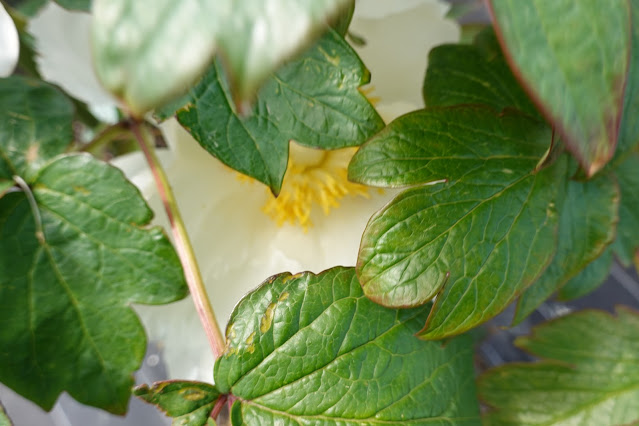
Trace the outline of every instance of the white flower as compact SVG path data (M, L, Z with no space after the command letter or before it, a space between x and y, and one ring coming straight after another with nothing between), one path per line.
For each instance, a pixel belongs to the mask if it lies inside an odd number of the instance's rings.
M6 77L11 75L17 63L19 56L19 42L18 33L14 23L2 4L0 4L0 77Z
M243 179L204 151L173 119L160 125L170 149L160 154L191 238L214 309L221 325L225 324L234 306L242 296L273 274L287 271L296 272L307 270L318 272L337 265L351 266L355 265L361 235L370 216L390 198L391 192L381 195L375 190L369 190L370 198L361 197L361 188L345 182L345 169L350 153L332 152L328 154L300 148L293 143L291 162L278 203L274 202L263 185ZM358 0L351 31L367 41L366 47L357 49L371 71L375 97L379 97L378 109L387 122L401 114L421 107L421 89L428 50L434 45L458 40L459 32L457 25L442 18L447 8L438 0L407 0L403 2L386 0ZM170 378L212 380L213 358L190 298L169 306L136 306L151 339L162 344ZM135 153L117 159L113 162L124 171L140 189L156 213L155 222L169 228L154 183L141 154ZM328 175L343 185L323 205L328 207L342 195L339 208L330 208L330 215L325 215L321 206L315 203L308 216L302 202L282 203L294 187L304 193L326 189ZM38 40L42 57L39 64L44 75L51 64L59 64L56 82L71 92L64 64L80 67L79 63L86 60L86 54L57 61L54 56L61 46L50 46L40 38L45 35L31 27ZM302 226L286 223L289 218L300 223L309 218L312 223L305 232ZM307 174L305 165L316 164L315 172ZM86 72L86 63L74 73ZM88 97L81 98L91 104L96 103ZM73 28L72 22L66 21L65 27ZM86 94L95 90L87 86Z

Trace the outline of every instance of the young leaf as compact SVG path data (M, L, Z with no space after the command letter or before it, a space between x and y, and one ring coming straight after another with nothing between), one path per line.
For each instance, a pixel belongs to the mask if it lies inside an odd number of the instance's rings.
M595 0L574 1L570 0L533 0L524 2L509 0L490 0L496 27L496 31L512 67L533 98L551 121L557 126L569 148L577 157L588 175L592 175L604 166L613 155L617 142L630 54L630 10L628 1L602 2Z
M429 52L428 67L424 82L423 93L426 106L450 106L460 104L481 104L491 106L499 111L509 107L525 112L535 117L539 117L537 110L519 84L506 62L492 28L488 28L479 34L472 45L459 44L455 45L443 45L436 47Z
M567 177L565 181L565 195L559 204L560 208L560 218L556 253L551 263L538 280L521 295L518 302L513 324L517 324L529 315L567 281L575 276L589 263L596 259L614 241L620 200L619 189L612 176L608 174L585 182L574 181Z
M496 315L535 279L551 260L555 245L557 188L556 181L564 178L565 162L561 161L538 173L532 172L550 143L551 133L546 125L526 115L511 113L499 114L491 108L466 107L432 108L405 115L393 122L362 147L351 163L350 176L361 182L390 186L446 181L438 185L423 185L406 190L371 218L362 238L357 267L357 273L367 296L384 305L394 307L418 306L438 296L421 337L435 339L460 333Z
M0 182L13 181L13 176L18 175L28 180L48 161L59 154L63 153L73 140L72 125L74 110L72 102L56 88L37 80L18 76L0 79Z
M593 291L604 283L609 274L613 259L613 250L609 247L601 256L586 266L578 275L571 279L558 290L558 298L561 300L570 300L582 297Z
M617 308L617 318L601 311L583 311L560 318L537 327L532 337L516 339L516 345L538 356L549 360L535 363L519 363L502 366L489 371L479 379L480 397L495 408L486 415L485 424L567 425L572 424L595 425L610 425L633 424L639 422L639 322L638 314L624 308Z
M333 149L359 145L383 126L383 121L358 88L368 81L369 74L351 47L335 31L329 31L317 44L298 59L281 68L267 81L258 94L254 111L250 117L240 117L233 106L229 87L220 70L219 62L214 63L202 80L191 92L192 102L185 109L178 112L178 119L183 126L188 129L201 145L227 165L268 185L275 195L279 192L288 161L289 140L293 140L306 146Z
M187 292L179 261L168 239L159 228L145 229L153 215L135 187L127 181L120 171L87 155L59 156L46 164L30 182L31 191L9 193L0 199L0 346L11 351L0 351L0 381L44 408L49 410L61 392L66 391L82 403L95 406L117 413L125 413L133 381L132 374L140 365L146 348L145 334L138 318L130 307L131 303L166 303L184 297Z
M621 192L621 203L619 209L619 222L617 226L617 237L613 245L614 253L622 264L627 267L631 264L636 254L639 250L639 211L636 206L639 206L639 153L630 153L622 163L615 167L614 172L617 178Z
M229 321L226 351L215 365L215 380L220 392L230 392L239 399L232 406L232 424L299 424L348 425L363 424L478 425L478 405L474 392L472 357L472 338L464 336L445 342L426 342L413 338L426 318L428 309L395 310L382 307L365 298L353 268L334 268L317 275L306 273L296 275L284 274L274 276L238 304Z
M156 406L168 416L175 419L171 423L175 426L205 426L220 395L215 386L200 382L178 381L167 381L153 384L150 388L145 384L134 389L134 394L145 401Z

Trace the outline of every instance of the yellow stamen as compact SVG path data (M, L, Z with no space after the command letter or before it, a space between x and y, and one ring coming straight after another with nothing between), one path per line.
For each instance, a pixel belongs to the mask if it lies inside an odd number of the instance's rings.
M339 201L347 195L369 198L370 194L366 186L350 182L347 177L347 165L357 149L349 148L327 151L304 147L293 142L290 145L289 162L280 193L276 199L267 188L268 198L262 210L276 222L279 227L287 223L294 225L299 224L306 232L313 224L311 218L314 204L318 204L324 214L328 215L332 209L339 206ZM243 176L238 178L243 181L252 180Z

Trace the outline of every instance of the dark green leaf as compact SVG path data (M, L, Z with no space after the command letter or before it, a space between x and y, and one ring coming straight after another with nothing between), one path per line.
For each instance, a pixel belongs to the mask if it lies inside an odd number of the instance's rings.
M592 175L604 166L613 155L617 142L630 54L630 11L628 1L602 2L598 0L534 0L522 2L517 0L491 0L492 10L498 35L516 73L546 114L556 125L568 147L579 159L587 174Z
M23 15L27 17L31 17L35 15L38 11L48 3L48 0L7 0L8 5L16 11Z
M586 265L598 257L615 238L620 198L618 185L610 175L605 175L595 179L583 182L565 179L565 195L560 203L560 218L556 253L552 262L537 281L522 294L518 302L513 324L517 324L527 317L542 303L571 278L575 277Z
M426 342L413 338L427 317L428 307L406 310L394 310L381 307L364 297L353 268L335 268L318 275L307 273L297 275L283 274L274 276L240 302L228 322L226 351L215 365L215 381L221 392L231 392L238 398L232 409L233 424L330 425L390 424L445 425L478 425L478 404L475 396L472 361L472 339L468 335L445 342Z
M134 394L147 402L155 405L168 416L174 418L173 425L178 426L202 426L206 425L214 406L220 395L215 386L200 382L178 381L167 381L153 384L150 388L146 385L138 387L134 390Z
M59 5L69 10L75 10L87 12L91 12L91 6L92 0L55 0Z
M82 403L95 406L117 413L125 413L133 380L131 374L140 366L146 347L144 331L139 320L129 305L133 303L164 303L184 297L187 291L178 259L168 239L159 228L145 229L153 216L137 189L127 181L120 171L87 155L61 156L45 165L30 182L37 211L35 215L24 192L6 194L0 201L0 347L12 350L0 350L0 381L46 409L50 409L60 393L66 391Z
M608 248L601 256L589 264L577 275L560 288L558 292L558 298L562 300L570 300L582 297L593 291L604 283L609 274L613 259L613 253L611 248Z
M232 103L230 90L217 61L209 70L203 79L192 91L192 102L186 109L178 112L178 119L183 126L188 129L201 145L227 165L268 185L275 194L279 192L288 161L289 140L308 146L330 149L359 145L383 126L383 121L358 88L368 81L369 74L355 53L338 33L331 31L324 36L316 46L308 51L297 60L283 67L269 79L259 92L254 110L249 118L240 117Z
M544 124L525 115L511 113L499 114L489 107L453 107L449 108L432 108L408 114L397 119L362 147L351 163L350 176L362 182L388 186L423 183L446 180L444 184L419 186L404 191L371 219L365 231L360 248L357 270L366 295L381 304L393 307L418 306L439 295L421 337L434 339L463 332L497 314L535 279L551 260L555 246L557 185L564 177L565 161L561 162L536 174L534 169L550 143L551 132Z
M14 182L0 177L0 197L1 199L5 192L9 190L14 184Z
M616 167L614 172L617 178L621 192L621 203L619 209L619 222L617 226L617 237L613 245L614 253L622 264L627 267L631 264L635 256L639 249L639 209L636 207L639 206L639 153L630 153L624 161Z
M70 100L58 90L43 82L29 78L16 76L0 79L0 180L12 180L14 175L18 175L28 180L41 167L49 160L66 150L73 139L72 124L74 109Z
M634 424L639 422L639 331L639 315L627 309L617 308L617 318L601 311L584 311L563 317L537 327L532 337L517 339L517 346L549 360L535 363L521 363L502 366L488 372L479 379L480 396L495 409L488 413L484 425L609 425Z
M451 181L482 175L489 177L494 174L514 179L529 173L534 168L550 144L552 134L545 124L511 111L501 115L491 108L475 106L461 106L446 108L429 108L408 114L394 121L361 147L349 164L349 179L374 186L395 187L446 180Z
M539 118L539 114L525 92L520 86L505 60L491 27L481 32L473 45L444 45L436 47L429 53L428 67L424 83L423 93L426 106L448 106L460 104L482 104L491 106L500 111L505 108L512 107Z

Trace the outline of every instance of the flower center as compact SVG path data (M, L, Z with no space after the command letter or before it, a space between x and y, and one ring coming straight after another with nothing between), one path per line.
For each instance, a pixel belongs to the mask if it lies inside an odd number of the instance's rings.
M333 208L339 207L339 201L347 195L369 198L370 195L366 186L348 181L347 176L348 163L356 151L355 147L329 151L307 148L292 142L290 146L289 162L280 193L276 199L269 191L269 198L263 207L263 211L273 219L280 227L287 223L298 224L306 231L312 226L311 215L314 205L319 205L324 214L328 215Z

